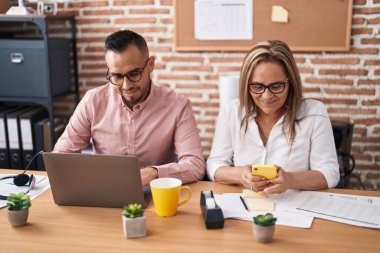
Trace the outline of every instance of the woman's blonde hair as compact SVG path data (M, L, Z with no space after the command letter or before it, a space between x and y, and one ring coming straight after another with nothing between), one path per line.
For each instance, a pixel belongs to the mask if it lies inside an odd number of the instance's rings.
M280 64L285 74L288 78L288 83L289 89L285 104L287 108L284 119L283 130L284 134L288 129L288 139L291 143L294 141L296 133L295 126L297 121L296 114L299 108L303 98L302 89L302 85L298 68L297 67L293 56L287 44L281 41L275 40L269 40L257 44L250 50L244 59L241 70L240 77L240 105L245 111L245 115L242 120L241 127L245 126L245 133L247 130L250 118L257 113L257 108L250 94L248 84L257 65L262 62L275 62Z

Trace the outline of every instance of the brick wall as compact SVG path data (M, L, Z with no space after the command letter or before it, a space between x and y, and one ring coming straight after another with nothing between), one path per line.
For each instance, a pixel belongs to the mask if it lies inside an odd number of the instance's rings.
M214 123L218 113L218 77L223 74L238 74L244 53L179 53L174 51L174 15L173 0L73 0L68 3L60 4L61 11L77 13L79 71L81 92L105 83L104 79L106 68L104 60L103 42L107 35L120 29L131 29L141 34L147 39L151 52L156 58L156 68L152 78L189 97L195 111L205 156L209 156L214 130ZM355 0L354 4L352 25L351 48L348 53L296 53L295 57L300 70L305 89L305 96L323 101L327 106L332 119L349 121L355 124L352 150L357 163L356 173L361 178L368 189L380 189L380 54L379 50L380 38L380 0ZM56 106L59 114L71 115L73 104L65 101ZM358 187L357 180L351 179L353 187Z

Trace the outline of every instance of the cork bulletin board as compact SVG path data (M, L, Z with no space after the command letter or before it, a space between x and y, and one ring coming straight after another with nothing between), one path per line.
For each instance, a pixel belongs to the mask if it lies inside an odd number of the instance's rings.
M343 51L348 51L350 47L351 25L353 0L253 0L253 39L249 40L196 40L194 34L194 0L175 0L175 47L176 51L247 51L255 44L262 41L270 39L276 39L281 40L287 43L293 51L300 52ZM289 12L289 18L287 23L271 22L272 6L282 6Z

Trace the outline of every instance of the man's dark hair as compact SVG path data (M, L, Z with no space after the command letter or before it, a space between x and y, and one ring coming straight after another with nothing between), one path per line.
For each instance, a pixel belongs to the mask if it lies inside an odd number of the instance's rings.
M105 45L105 49L106 51L111 50L115 52L120 53L129 48L130 45L134 45L139 49L141 53L146 54L144 53L148 54L148 49L147 44L144 38L140 35L132 31L128 30L120 30L110 35L106 38Z

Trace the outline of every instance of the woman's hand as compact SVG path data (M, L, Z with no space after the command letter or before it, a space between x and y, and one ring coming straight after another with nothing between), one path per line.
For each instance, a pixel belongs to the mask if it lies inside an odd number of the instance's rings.
M242 169L241 184L246 188L259 193L261 192L261 194L263 190L271 185L269 180L263 177L259 176L253 176L251 166L244 166L243 171Z
M261 193L260 191L259 194L265 194L265 195L278 193L282 193L289 189L291 184L291 178L289 174L290 173L285 172L282 168L277 166L277 177L270 180L269 181L270 186L268 187L264 187L264 190L263 188Z

